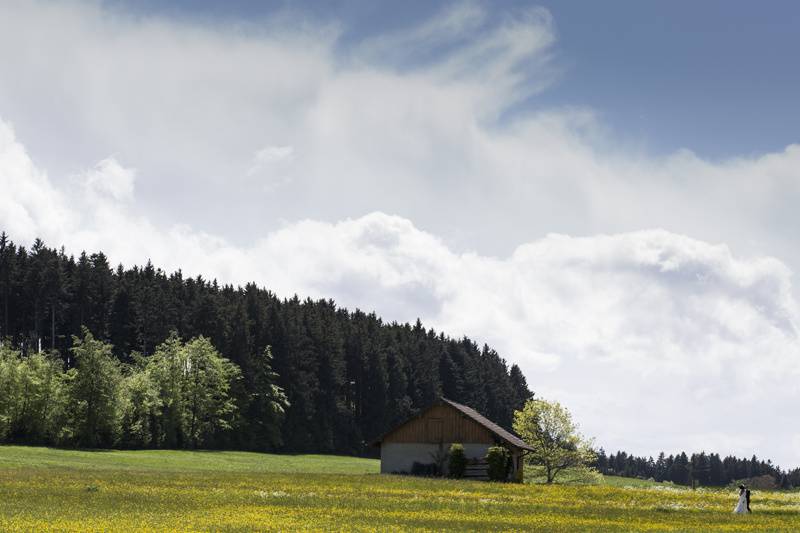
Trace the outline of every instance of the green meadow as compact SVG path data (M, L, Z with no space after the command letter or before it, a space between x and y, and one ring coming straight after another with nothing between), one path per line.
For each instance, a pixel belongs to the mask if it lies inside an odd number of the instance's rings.
M317 455L275 455L233 452L137 451L82 451L0 446L0 531L407 531L479 530L491 531L800 531L800 493L754 492L752 516L733 516L735 493L724 490L693 490L633 480L605 478L594 484L503 484L379 475L377 460Z

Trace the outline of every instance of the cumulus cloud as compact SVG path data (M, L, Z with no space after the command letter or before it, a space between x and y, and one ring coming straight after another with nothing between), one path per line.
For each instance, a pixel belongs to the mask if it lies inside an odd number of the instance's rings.
M17 236L16 238L29 242L38 236L41 228L70 227L74 222L74 214L67 208L64 198L51 184L46 174L36 168L26 152L24 146L16 140L12 126L0 120L0 221L5 229Z
M110 157L100 161L92 168L87 171L82 177L82 182L85 189L88 194L102 195L107 195L117 200L130 200L133 196L135 173L134 169L125 168L119 164L115 158Z
M799 463L792 420L800 396L796 299L792 295L791 272L780 260L766 256L740 257L724 244L713 244L660 229L583 237L552 234L522 244L506 257L456 251L440 238L402 217L378 212L334 222L309 219L288 223L243 247L180 224L163 229L136 211L125 195L87 195L59 189L38 169L8 126L0 122L0 185L3 191L0 226L25 241L36 235L76 253L84 248L105 250L112 260L133 264L149 259L162 266L238 284L254 280L281 294L333 298L342 305L376 311L388 320L412 321L420 316L427 324L455 336L466 335L495 346L509 360L520 364L537 393L558 398L571 408L587 433L596 436L600 444L646 453L687 448L770 456L786 465ZM32 208L39 198L49 201L47 210Z
M444 239L454 250L506 256L519 244L555 232L573 235L628 232L655 227L713 242L724 242L749 255L778 255L794 269L800 262L800 248L794 246L793 228L798 222L800 147L792 146L776 153L717 162L706 161L687 150L657 158L618 144L592 110L579 107L532 111L519 104L557 81L558 64L553 60L557 22L542 8L503 13L474 2L454 3L426 21L341 48L339 23L314 24L302 16L215 26L153 16L137 17L95 2L14 2L5 6L0 23L0 115L10 119L56 184L110 154L136 170L136 192L142 215L252 242L287 222L307 218L332 221L376 211L399 214ZM276 162L274 150L292 146L292 156Z

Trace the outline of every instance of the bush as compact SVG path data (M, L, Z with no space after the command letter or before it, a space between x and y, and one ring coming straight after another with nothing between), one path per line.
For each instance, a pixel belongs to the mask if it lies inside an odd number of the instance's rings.
M411 475L418 476L431 477L437 475L437 468L436 464L432 463L427 463L414 462L411 471Z
M488 464L488 475L490 480L497 481L503 481L507 480L510 467L510 455L507 449L501 446L492 446L487 450L486 460Z
M463 445L458 443L454 443L450 446L449 455L448 472L451 477L458 478L463 477L465 471L467 459L466 458Z
M601 484L604 482L602 474L594 468L583 466L579 466L570 470L571 480L572 483L583 484Z

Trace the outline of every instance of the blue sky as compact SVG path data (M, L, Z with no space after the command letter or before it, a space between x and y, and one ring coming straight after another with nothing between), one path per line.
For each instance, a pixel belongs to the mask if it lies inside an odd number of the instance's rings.
M796 104L800 89L800 4L789 0L758 2L716 0L655 2L631 0L591 1L569 0L537 2L514 0L487 3L495 17L508 17L528 6L543 6L552 13L558 40L552 52L561 74L557 82L513 111L561 106L589 106L598 113L616 136L649 152L663 154L683 147L712 159L774 151L799 141L800 107ZM344 31L338 44L344 52L354 42L420 22L454 2L411 1L403 2L348 1L272 2L246 0L165 2L160 1L109 2L144 15L161 14L213 24L246 21L253 24L287 10L318 21L338 21Z
M786 2L612 2L492 3L476 1L375 3L103 2L86 0L0 2L0 228L24 245L39 237L72 253L103 250L114 263L154 265L231 283L257 282L281 296L332 298L342 306L375 311L386 320L421 321L449 334L488 343L522 368L537 395L561 400L599 444L640 454L701 449L770 457L784 465L800 465L796 407L800 402L800 251L796 228L800 226L799 4Z

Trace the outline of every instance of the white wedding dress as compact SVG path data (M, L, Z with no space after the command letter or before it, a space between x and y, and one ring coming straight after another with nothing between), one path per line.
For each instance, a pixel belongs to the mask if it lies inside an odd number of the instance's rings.
M746 491L742 490L740 494L738 502L733 512L737 514L745 514L748 512L747 510Z

